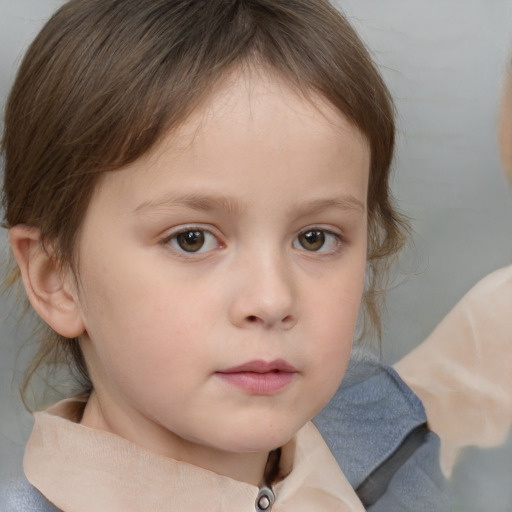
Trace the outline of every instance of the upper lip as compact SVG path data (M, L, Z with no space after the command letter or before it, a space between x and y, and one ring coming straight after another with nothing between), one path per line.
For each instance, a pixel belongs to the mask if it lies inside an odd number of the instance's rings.
M227 368L218 371L218 373L238 373L247 372L258 373L281 372L296 373L297 369L293 365L282 359L278 359L272 361L256 360L250 361L237 366Z

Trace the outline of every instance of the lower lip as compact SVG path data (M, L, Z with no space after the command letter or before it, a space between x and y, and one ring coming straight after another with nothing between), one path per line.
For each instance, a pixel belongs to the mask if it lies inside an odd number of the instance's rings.
M295 375L295 372L288 372L280 371L276 372L275 371L262 373L250 372L216 373L224 381L254 395L271 395L276 393L284 388L291 382Z

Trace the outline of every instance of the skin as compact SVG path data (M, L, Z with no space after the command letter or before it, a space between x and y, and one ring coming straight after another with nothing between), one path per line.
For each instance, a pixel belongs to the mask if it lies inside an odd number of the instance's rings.
M256 485L261 479L269 451L286 443L327 403L339 385L347 366L363 289L367 246L367 194L370 154L366 140L337 110L317 96L305 100L285 83L261 70L231 75L208 102L149 153L129 167L104 175L91 201L79 237L78 285L70 275L62 277L62 286L45 277L46 290L60 290L65 298L52 301L64 311L39 312L56 330L81 335L81 343L94 387L82 420L83 425L112 432L153 451ZM283 360L294 369L277 390L266 384L257 389L240 386L219 372L252 361L269 362ZM36 234L28 233L34 241L21 244L15 229L10 238L17 255L34 253Z

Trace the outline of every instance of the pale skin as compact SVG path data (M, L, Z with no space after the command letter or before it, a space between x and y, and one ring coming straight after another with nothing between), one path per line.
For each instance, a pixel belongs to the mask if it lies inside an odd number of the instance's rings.
M42 251L37 230L23 226L12 227L9 237L30 299L38 314L58 332L68 337L79 336L94 387L82 420L83 425L112 432L155 452L256 485L260 482L269 451L284 444L327 403L338 387L348 363L364 282L367 242L367 194L370 154L366 139L335 108L314 94L307 100L285 83L261 69L230 75L211 99L151 152L128 167L103 176L90 203L79 235L77 281L70 271L59 271L48 252ZM249 372L234 377L230 369L251 362L286 362L286 370L269 372L259 379Z

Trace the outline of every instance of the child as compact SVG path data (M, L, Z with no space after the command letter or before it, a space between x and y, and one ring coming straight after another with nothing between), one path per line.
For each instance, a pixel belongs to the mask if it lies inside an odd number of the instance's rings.
M394 209L387 184L394 141L393 109L389 94L360 40L341 15L324 0L70 0L52 17L26 53L7 106L3 142L5 224L21 278L32 307L52 331L42 338L37 362L67 361L83 386L83 395L62 401L35 416L35 425L25 453L24 468L28 480L41 494L29 489L21 497L43 510L149 510L153 511L244 510L364 510L311 420L325 406L340 384L349 359L365 278L370 284L365 300L370 319L378 326L376 289L387 261L402 244L404 223Z

